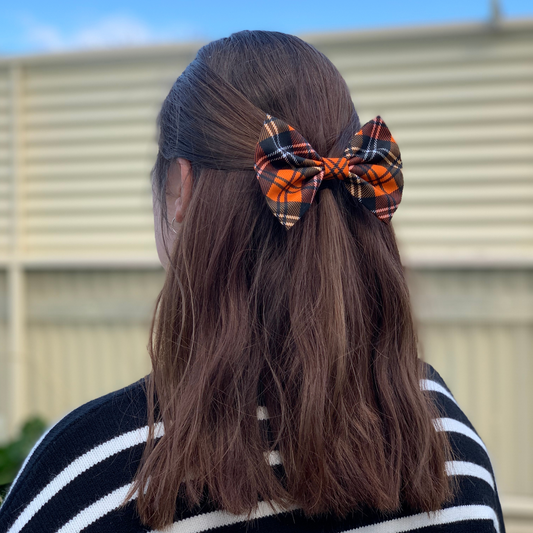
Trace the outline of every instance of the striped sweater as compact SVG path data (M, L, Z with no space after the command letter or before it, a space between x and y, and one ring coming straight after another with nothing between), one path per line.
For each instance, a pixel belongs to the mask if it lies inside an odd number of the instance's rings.
M95 533L148 532L135 513L135 501L131 500L125 508L117 509L130 487L147 437L146 397L140 380L132 385L87 403L68 414L52 427L35 446L26 460L0 510L0 533L24 533L73 532ZM411 512L407 509L385 516L373 510L359 511L342 520L325 517L309 519L297 510L274 510L264 502L260 503L250 523L243 517L205 506L193 512L177 507L173 526L168 531L174 533L225 532L336 532L387 533L418 531L428 533L436 532L473 533L504 532L504 525L492 467L485 446L438 373L428 365L427 379L421 380L421 387L437 401L442 418L434 421L436 430L448 432L456 459L445 464L448 474L457 478L459 488L455 500L438 512L428 513ZM265 417L264 409L258 408L259 420ZM273 466L279 461L279 457L270 457ZM164 431L161 425L155 428L160 436Z

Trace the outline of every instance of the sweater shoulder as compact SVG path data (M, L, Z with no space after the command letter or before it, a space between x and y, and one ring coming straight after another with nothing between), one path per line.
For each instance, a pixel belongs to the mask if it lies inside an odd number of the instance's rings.
M447 474L455 480L457 489L454 500L445 507L444 512L454 519L465 509L476 510L480 517L485 515L483 527L503 533L505 529L502 511L497 488L495 474L487 447L479 434L442 377L434 367L427 363L423 363L423 376L419 385L432 399L440 416L433 420L435 429L446 433L449 440L451 455L445 464Z
M423 374L423 379L436 383L445 389L449 394L453 396L451 391L447 384L437 370L430 364L426 362L422 362Z
M11 527L16 521L20 522L15 530L31 531L31 523L37 523L40 512L45 517L43 509L51 509L53 500L65 504L79 483L88 488L85 504L92 498L98 497L98 486L103 484L93 483L93 490L89 479L105 471L100 468L105 464L106 478L115 473L114 463L124 471L124 465L116 458L126 450L132 451L146 442L143 431L147 423L147 406L145 388L146 377L134 383L88 402L71 411L50 427L32 449L12 485L0 510L0 532L9 531L3 527ZM116 478L131 478L135 471L134 465L130 460L131 469ZM59 506L54 518L59 525L65 512Z

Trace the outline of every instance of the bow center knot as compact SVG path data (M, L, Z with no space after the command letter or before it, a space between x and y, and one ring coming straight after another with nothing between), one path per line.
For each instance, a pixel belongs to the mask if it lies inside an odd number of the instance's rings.
M325 180L338 178L337 179L343 180L349 176L349 160L344 157L339 158L321 158L324 165L324 178Z

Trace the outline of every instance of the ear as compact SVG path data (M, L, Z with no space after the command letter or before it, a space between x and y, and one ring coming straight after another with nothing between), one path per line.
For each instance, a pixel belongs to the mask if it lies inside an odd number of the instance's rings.
M180 176L180 185L175 202L175 218L178 223L182 222L191 199L192 193L192 187L193 183L191 162L183 158L178 158L177 160Z

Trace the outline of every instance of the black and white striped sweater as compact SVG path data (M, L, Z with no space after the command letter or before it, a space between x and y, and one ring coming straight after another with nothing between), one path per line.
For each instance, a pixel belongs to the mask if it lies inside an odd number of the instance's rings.
M0 510L0 533L24 533L73 532L96 533L146 532L150 530L141 524L136 514L133 500L123 509L117 509L131 485L147 436L146 398L140 380L130 386L87 403L68 414L50 429L35 446L22 468ZM449 475L457 476L459 490L454 501L437 513L410 513L408 509L386 517L371 510L356 513L343 520L306 518L297 510L276 513L264 502L260 503L253 522L246 523L244 517L204 507L193 513L177 508L174 525L168 531L174 533L225 532L332 532L389 533L414 531L467 533L504 532L504 525L493 472L485 446L437 372L428 365L428 379L421 381L421 388L434 397L443 418L435 422L436 430L448 431L456 459L446 465ZM264 418L264 412L258 409L259 418ZM156 429L161 436L164 429L160 426ZM270 463L275 464L278 460L273 456Z

